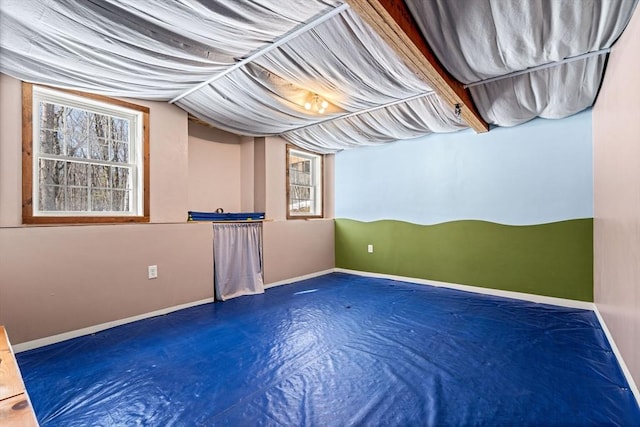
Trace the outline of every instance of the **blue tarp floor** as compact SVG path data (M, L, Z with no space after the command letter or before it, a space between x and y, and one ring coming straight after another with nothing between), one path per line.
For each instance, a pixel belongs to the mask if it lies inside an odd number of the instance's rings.
M263 295L242 297L222 303L202 305L17 354L17 358L41 426L201 426L218 425L241 426L399 426L420 425L443 426L640 425L640 411L594 313L589 311L545 305L421 285L337 273L271 289Z

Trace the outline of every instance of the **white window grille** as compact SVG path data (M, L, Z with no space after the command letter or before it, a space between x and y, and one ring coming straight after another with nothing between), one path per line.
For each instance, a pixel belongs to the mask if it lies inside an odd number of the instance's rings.
M322 171L323 167L321 155L287 147L287 165L288 187L287 191L288 205L288 217L322 217L323 213L322 198Z
M142 112L117 105L45 88L33 86L33 216L139 216L143 214L143 121Z

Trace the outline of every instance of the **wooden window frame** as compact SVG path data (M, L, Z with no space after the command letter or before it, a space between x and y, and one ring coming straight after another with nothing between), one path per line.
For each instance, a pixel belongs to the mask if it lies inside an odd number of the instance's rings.
M291 144L287 144L286 147L285 166L286 170L286 219L319 219L324 218L325 197L324 166L324 155L300 148ZM290 209L290 170L289 166L290 154L290 150L298 151L319 157L320 183L321 188L320 191L321 193L319 198L321 205L319 214L302 215L291 214Z
M40 87L89 99L116 106L142 112L142 177L142 215L101 215L55 216L51 215L43 216L34 216L33 207L33 91L34 85L23 81L22 87L22 224L70 224L129 223L150 222L150 170L149 163L150 157L149 142L150 138L149 121L149 108L121 100L99 95L38 85Z

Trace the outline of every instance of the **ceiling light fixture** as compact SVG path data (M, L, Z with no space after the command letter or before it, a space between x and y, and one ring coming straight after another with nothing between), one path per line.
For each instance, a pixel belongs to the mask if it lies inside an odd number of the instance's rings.
M304 107L307 110L316 112L320 114L324 114L329 104L327 101L323 99L317 94L314 94L305 102Z

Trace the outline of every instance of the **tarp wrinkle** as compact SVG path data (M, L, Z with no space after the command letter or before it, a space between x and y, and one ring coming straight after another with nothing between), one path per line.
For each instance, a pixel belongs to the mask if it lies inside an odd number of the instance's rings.
M475 425L479 426L602 425L638 426L639 408L593 311L559 307L409 283L336 273L268 290L264 294L237 298L221 303L207 304L121 326L16 355L41 426L148 425L265 425L326 426L363 425L408 426Z

